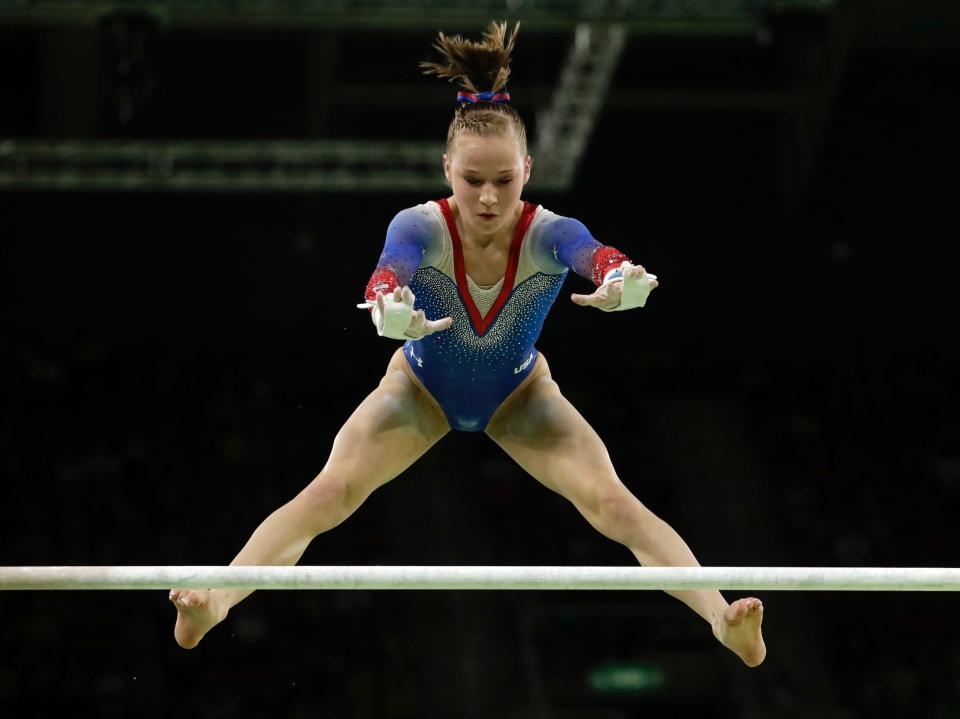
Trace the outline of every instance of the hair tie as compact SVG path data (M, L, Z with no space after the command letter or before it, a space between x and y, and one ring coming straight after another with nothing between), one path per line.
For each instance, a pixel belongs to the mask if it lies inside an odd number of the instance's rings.
M509 103L511 98L508 91L506 89L496 92L491 92L471 93L460 90L457 96L457 102L462 104L467 103L489 102L498 103Z

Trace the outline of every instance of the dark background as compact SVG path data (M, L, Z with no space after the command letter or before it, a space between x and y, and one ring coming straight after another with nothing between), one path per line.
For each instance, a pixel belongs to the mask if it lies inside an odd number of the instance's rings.
M606 314L574 306L567 297L590 286L571 275L538 342L561 388L602 436L625 484L682 534L704 565L957 566L955 513L960 485L956 276L958 271L957 128L958 26L946 3L847 5L842 18L800 14L771 18L771 39L632 35L572 192L526 198L583 221L601 241L618 246L659 276L662 285L642 312ZM376 337L365 314L355 310L394 212L435 194L19 192L0 193L0 564L227 564L262 518L316 475L342 422L378 381L396 344ZM0 713L4 716L565 717L960 717L960 634L954 594L762 592L769 659L752 672L714 642L702 620L663 593L401 592L257 592L190 653L176 647L166 592L0 593ZM421 101L351 105L332 96L320 123L302 57L316 37L298 29L148 29L149 52L136 81L119 80L102 66L88 98L56 62L58 43L85 43L101 29L13 25L0 26L0 133L3 137L296 138L443 138L454 91L416 72L433 36L430 31L334 31L333 74L341 87L411 85ZM303 559L308 564L630 564L629 552L597 535L563 500L540 487L482 434L452 433L340 527L317 539ZM521 30L511 90L535 137L535 98L546 98L570 34ZM798 136L794 114L702 100L711 89L787 90L820 82L822 132ZM648 666L665 677L660 688L609 693L590 686L591 671L610 665ZM817 71L797 38L843 50ZM672 89L691 100L653 108L643 96ZM117 86L135 96L133 116L118 115Z

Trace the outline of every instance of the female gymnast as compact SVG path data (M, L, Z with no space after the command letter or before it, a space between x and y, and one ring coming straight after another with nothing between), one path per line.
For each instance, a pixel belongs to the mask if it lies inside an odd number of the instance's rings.
M360 307L368 309L379 335L405 341L392 356L384 377L347 420L335 438L327 464L307 487L263 521L231 564L238 565L294 565L317 535L341 523L376 489L405 470L450 430L483 431L535 479L563 496L602 534L628 547L641 564L653 566L699 566L681 536L643 505L622 483L599 436L559 390L544 356L533 345L570 269L598 286L592 294L572 294L574 303L608 312L642 307L657 280L619 250L598 243L581 223L520 199L531 170L524 124L510 105L506 85L517 26L507 38L506 23L490 23L480 43L440 33L435 45L444 61L420 63L426 73L458 81L463 88L449 129L443 168L453 196L402 210L388 227L385 245ZM717 590L669 591L709 623L715 637L751 667L761 664L767 654L761 633L762 603L754 597L728 604ZM169 594L178 611L174 637L182 647L191 648L251 591L231 589L174 589Z

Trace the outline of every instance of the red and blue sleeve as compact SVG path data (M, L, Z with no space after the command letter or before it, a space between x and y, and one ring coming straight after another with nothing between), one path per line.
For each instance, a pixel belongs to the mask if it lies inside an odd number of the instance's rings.
M408 285L433 243L437 242L436 223L423 205L403 210L395 216L388 227L385 244L375 269L366 287L365 300L375 301L378 290L384 293L392 292L397 286Z
M580 276L590 280L597 286L601 285L605 276L610 270L618 268L625 261L629 261L629 257L614 247L602 244L595 239L583 224L576 219L558 216L548 227L545 239L554 260L572 270Z

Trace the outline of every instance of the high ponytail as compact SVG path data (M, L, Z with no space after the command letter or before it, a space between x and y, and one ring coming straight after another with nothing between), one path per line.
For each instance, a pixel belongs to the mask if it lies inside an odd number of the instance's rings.
M509 78L511 55L515 45L519 22L515 24L508 39L506 35L506 22L491 21L483 35L483 41L477 42L455 35L451 37L440 31L433 47L442 54L446 62L421 62L420 66L425 74L432 74L457 82L471 93L496 92L504 88Z
M513 128L521 153L526 156L527 148L525 126L518 113L506 102L510 99L505 87L510 76L511 57L520 23L516 23L507 37L507 22L491 21L478 43L458 35L450 36L440 32L433 46L442 56L443 62L422 61L420 66L425 74L433 74L457 83L467 91L458 96L459 105L448 129L447 152L451 151L455 138L462 133L484 136L497 136L506 134Z

